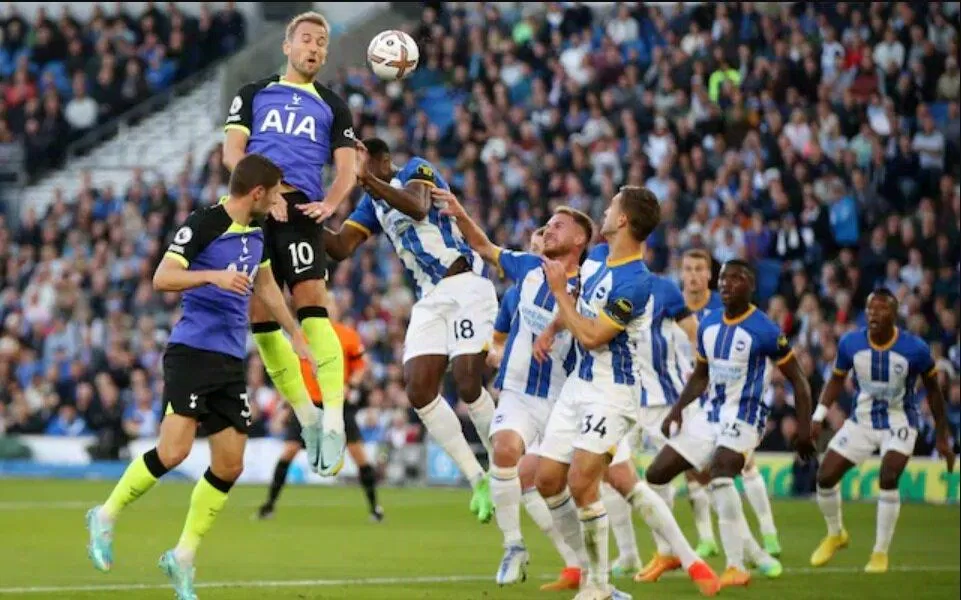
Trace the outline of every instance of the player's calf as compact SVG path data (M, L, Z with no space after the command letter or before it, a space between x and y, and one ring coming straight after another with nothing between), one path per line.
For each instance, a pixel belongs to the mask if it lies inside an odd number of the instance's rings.
M490 436L491 426L494 417L495 405L490 393L483 387L483 376L486 369L486 351L481 353L456 356L452 361L452 373L459 399L467 405L469 416L488 454L492 452Z

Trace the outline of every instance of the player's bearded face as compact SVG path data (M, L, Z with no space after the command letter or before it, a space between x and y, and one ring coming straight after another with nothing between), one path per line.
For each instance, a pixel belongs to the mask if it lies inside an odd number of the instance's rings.
M544 232L539 231L532 234L530 242L530 252L534 254L542 254L544 251Z
M284 42L284 51L288 58L289 64L303 77L311 79L315 76L326 61L328 49L328 33L324 27L313 23L306 22L300 24L294 32L291 40Z
M549 258L556 258L568 253L574 244L574 238L576 225L571 217L563 214L559 214L552 217L547 226L543 235L543 255Z

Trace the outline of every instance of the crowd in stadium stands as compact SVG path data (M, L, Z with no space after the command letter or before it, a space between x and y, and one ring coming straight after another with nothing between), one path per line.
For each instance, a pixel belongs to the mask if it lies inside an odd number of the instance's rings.
M746 3L703 3L676 13L632 4L548 3L531 14L472 4L460 9L433 2L412 32L421 47L421 67L403 84L383 85L361 68L324 74L353 110L358 133L383 137L395 151L395 164L413 152L434 162L498 244L519 248L557 205L569 204L599 217L620 184L647 185L662 202L663 223L650 240L649 265L676 278L680 254L688 248L707 248L717 261L743 256L757 266L759 303L789 334L817 396L829 374L840 334L863 323L864 299L875 286L886 286L900 298L902 325L931 342L957 440L961 412L959 349L959 276L961 197L957 4L945 3ZM88 189L75 199L59 199L45 216L28 214L23 224L6 223L0 231L3 335L0 345L0 421L8 432L97 433L109 440L156 433L159 414L157 360L176 310L176 296L154 294L148 280L173 223L224 191L225 174L216 153L176 182L134 183L128 190ZM406 317L413 299L402 268L385 239L368 243L331 273L343 318L357 325L367 345L373 373L351 398L364 404L359 423L366 439L394 448L422 436L405 400L399 367ZM284 411L253 352L249 363L256 433L277 436ZM777 377L767 392L773 409L763 450L786 450L794 425L791 388ZM933 454L932 420L926 407L916 453ZM836 429L852 404L851 385L827 421Z
M12 3L0 17L0 144L22 139L29 173L60 165L66 147L96 127L241 47L245 39L245 23L242 15L231 5L215 12L203 3L198 18L183 12L172 1L164 11L152 5L139 15L132 15L122 7L108 12L97 4L87 22L79 22L65 2L59 15L52 15L41 5L31 23L17 12L16 3Z

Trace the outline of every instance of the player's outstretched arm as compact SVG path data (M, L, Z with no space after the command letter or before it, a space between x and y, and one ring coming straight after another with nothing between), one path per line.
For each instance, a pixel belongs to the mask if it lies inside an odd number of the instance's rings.
M337 147L333 153L335 176L323 202L329 206L332 214L346 198L357 183L356 163L357 157L357 151L353 145Z
M258 270L254 283L253 292L264 304L275 320L291 338L292 347L302 361L306 360L312 367L310 372L316 372L317 366L308 342L297 321L291 313L283 294L277 283L269 263L264 263Z
M699 324L696 315L691 313L677 322L677 324L687 336L693 348L697 346L697 333Z
M817 406L812 417L812 440L817 441L820 437L824 421L830 408L834 405L843 390L847 375L847 371L842 371L835 367L829 380L823 389Z
M937 371L933 368L926 373L922 375L922 382L925 388L928 405L935 421L936 441L936 447L940 455L945 458L949 472L953 472L955 457L951 444L948 423L945 413L944 400L940 385L937 380Z
M482 257L485 261L499 269L499 256L503 249L492 242L480 226L472 219L458 199L452 192L440 188L436 188L430 191L434 201L446 204L445 208L442 209L442 213L453 217L457 220L457 225L468 245Z
M325 227L323 233L323 237L326 251L329 256L336 261L341 261L351 256L358 246L366 240L369 235L366 231L348 221L337 232Z
M237 163L246 155L246 149L250 133L238 127L227 129L223 146L222 159L225 168L232 172Z

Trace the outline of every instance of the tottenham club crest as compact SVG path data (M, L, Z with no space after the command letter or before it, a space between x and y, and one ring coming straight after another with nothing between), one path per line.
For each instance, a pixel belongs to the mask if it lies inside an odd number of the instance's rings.
M174 243L182 246L188 243L192 238L193 233L191 227L184 226L179 229L176 233L174 239Z

